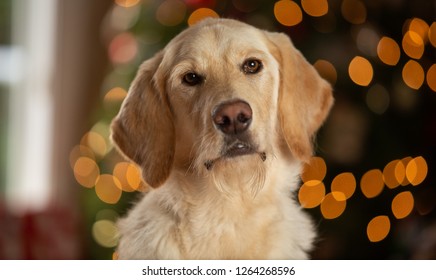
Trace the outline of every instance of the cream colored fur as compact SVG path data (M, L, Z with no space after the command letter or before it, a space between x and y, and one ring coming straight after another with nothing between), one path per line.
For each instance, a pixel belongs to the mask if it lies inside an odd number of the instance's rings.
M117 251L120 259L306 259L315 239L315 230L309 218L300 208L294 197L298 186L302 163L308 160L312 153L312 138L325 119L333 101L330 87L294 47L286 35L263 31L237 21L225 19L209 19L187 29L172 40L162 51L143 63L112 126L112 137L121 152L141 168L144 181L153 188L141 197L125 218L119 221L120 241ZM251 106L253 118L247 132L247 141L253 149L253 153L232 157L226 155L226 137L214 124L212 118L215 108L230 100L242 100ZM262 68L258 73L248 74L241 70L246 59L261 60ZM204 77L199 85L190 86L183 82L184 75L194 72Z

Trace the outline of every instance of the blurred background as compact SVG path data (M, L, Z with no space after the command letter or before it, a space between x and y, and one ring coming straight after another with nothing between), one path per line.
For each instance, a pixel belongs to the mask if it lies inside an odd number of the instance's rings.
M226 0L106 0L102 1L14 0L0 0L0 259L112 259L117 242L116 219L125 213L137 195L148 188L141 181L136 167L122 159L113 148L109 140L109 123L116 114L140 63L154 54L180 31L206 17L225 17L238 19L263 29L287 33L306 57L333 86L336 103L329 118L317 137L317 154L305 168L300 189L294 196L312 216L317 225L320 237L312 257L316 259L436 259L436 63L436 0Z

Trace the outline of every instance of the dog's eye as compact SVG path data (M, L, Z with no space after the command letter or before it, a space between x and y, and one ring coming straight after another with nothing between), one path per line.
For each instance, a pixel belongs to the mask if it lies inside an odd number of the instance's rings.
M256 59L249 59L245 61L242 66L242 69L245 74L255 74L259 72L262 68L262 62Z
M200 84L203 80L202 76L201 76L194 72L190 72L190 73L185 74L183 78L183 83L184 83L190 86L194 86Z

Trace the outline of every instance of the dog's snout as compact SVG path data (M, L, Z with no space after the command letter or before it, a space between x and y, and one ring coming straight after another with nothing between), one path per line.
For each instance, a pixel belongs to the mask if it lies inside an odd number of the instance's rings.
M252 110L249 104L243 101L238 100L222 104L217 107L213 115L213 121L217 128L226 134L238 134L243 132L250 126L252 119Z

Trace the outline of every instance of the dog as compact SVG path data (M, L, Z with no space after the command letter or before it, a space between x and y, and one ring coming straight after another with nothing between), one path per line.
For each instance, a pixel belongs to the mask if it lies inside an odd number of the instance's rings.
M166 47L141 65L118 114L112 122L112 139L119 151L141 169L144 182L151 187L118 224L120 237L117 251L119 259L307 259L312 248L317 233L311 220L302 210L293 196L299 185L299 176L303 163L308 161L313 153L313 138L327 116L333 103L332 88L305 59L285 34L264 31L238 21L229 19L206 19L183 31L169 42Z

